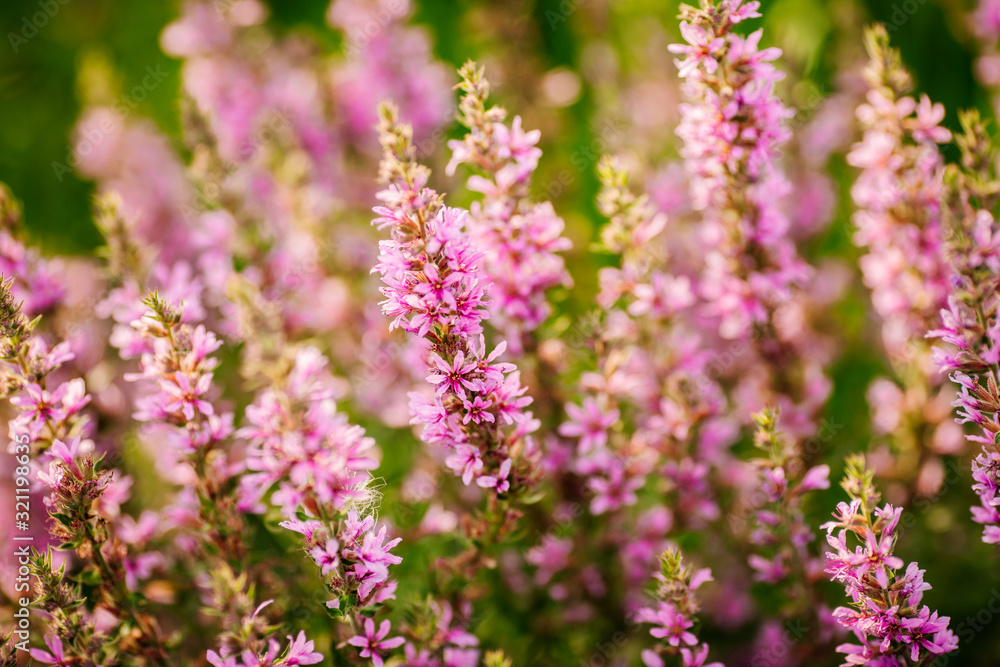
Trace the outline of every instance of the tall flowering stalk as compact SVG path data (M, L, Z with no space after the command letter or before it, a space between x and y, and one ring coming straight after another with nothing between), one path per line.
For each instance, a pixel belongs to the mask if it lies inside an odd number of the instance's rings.
M239 431L251 444L246 456L249 473L241 481L241 505L252 512L264 509L260 499L277 485L269 500L288 518L280 526L302 535L303 550L317 567L332 598L326 605L333 615L348 618L358 633L347 642L362 649L361 657L380 658L389 650L403 644L403 638L385 638L391 624L383 619L376 634L370 615L383 603L394 598L396 583L390 576L389 567L403 560L390 552L401 539L386 540L387 527L376 530L375 516L363 516L377 500L369 486L371 469L375 468L374 442L336 410L332 376L327 372L327 361L316 348L302 347L295 350L291 368L258 396L254 404L247 409L248 425Z
M132 655L157 665L168 665L164 639L153 616L145 609L141 597L129 586L126 568L126 548L110 526L119 514L120 504L127 500L129 482L100 465L104 456L95 456L89 417L83 411L90 401L83 379L71 379L48 392L47 381L62 365L74 358L65 342L50 349L33 331L38 320L28 321L12 293L13 279L0 279L0 356L4 362L2 371L4 392L20 412L10 424L12 453L17 457L19 474L26 477L33 467L36 479L49 489L45 502L50 519L49 533L65 550L74 550L84 569L67 579L64 566L55 566L51 553L34 553L29 569L36 580L36 604L51 614L53 621L46 639L52 653L33 649L34 658L62 665L62 660L76 659L85 665L117 665ZM95 617L99 605L113 614L119 624L115 634L98 628ZM85 604L84 583L94 587L91 604Z
M583 406L567 405L568 421L559 427L562 435L579 437L577 469L601 471L603 462L627 462L621 481L637 489L636 481L649 473L652 466L662 463L661 475L668 480L676 498L673 507L683 525L699 525L718 516L720 510L709 497L708 466L695 443L725 401L716 385L704 374L708 357L690 320L696 300L690 278L667 271L668 258L657 245L667 221L664 215L656 213L645 196L636 196L628 187L628 173L612 158L601 161L597 171L602 187L598 196L598 208L608 221L601 234L605 249L621 255L620 266L600 270L598 302L608 313L597 333L599 337L597 368L581 377L581 385L595 396L584 400ZM626 443L613 431L621 414L628 414L633 425ZM594 499L614 510L621 504L599 492ZM613 481L606 486L592 485L594 491L619 488ZM605 445L616 443L614 455L609 456ZM660 460L648 455L655 451ZM599 406L607 406L601 416Z
M897 378L878 378L868 389L875 429L896 453L891 470L881 470L913 486L917 493L934 493L942 465L940 455L960 452L964 444L960 431L947 418L947 397L934 370L923 334L932 327L939 310L945 306L949 289L942 204L944 161L937 144L950 142L951 133L938 125L944 119L944 109L924 95L918 101L907 94L912 87L911 78L902 65L899 52L892 48L884 26L871 27L864 35L869 61L864 71L868 99L856 110L864 135L847 156L848 163L862 170L851 190L856 207L854 243L868 251L860 260L863 280L871 291L872 306L882 321L882 339Z
M190 480L179 513L188 515L176 519L195 527L206 541L234 565L243 563L246 556L243 534L244 523L232 491L232 479L242 470L242 464L233 458L223 445L234 432L232 412L216 409L212 377L219 362L213 355L223 343L202 325L194 326L183 321L183 307L167 301L154 292L142 302L144 314L132 322L132 327L146 347L140 358L140 372L126 377L129 381L140 382L151 391L137 400L134 419L147 424L147 433L162 433L176 458L177 473Z
M470 60L459 70L461 97L458 120L470 130L463 139L448 142L453 154L446 171L450 176L459 164L468 164L476 173L467 180L468 189L482 194L482 200L473 203L466 227L473 241L484 253L480 268L492 282L490 311L493 322L505 336L512 354L521 354L526 337L541 325L552 310L546 296L546 290L559 285L570 287L572 283L559 252L570 249L570 241L561 236L564 226L550 202L534 203L528 198L532 177L542 152L536 145L540 136L539 130L524 132L519 115L509 126L503 122L507 115L506 109L488 105L489 85L483 70Z
M677 61L685 103L681 105L682 118L676 132L683 142L682 153L689 173L693 206L704 215L703 237L710 249L706 257L703 293L719 323L720 334L727 339L743 338L754 325L766 324L775 305L789 299L791 288L809 274L788 237L789 222L778 205L779 197L790 188L776 164L781 145L791 137L783 122L794 114L775 96L774 85L784 76L771 63L781 55L779 48L758 49L762 29L744 38L732 30L744 20L759 17L759 2L724 0L720 3L703 0L701 8L681 5L681 33L687 43L670 46L670 50L684 58Z
M853 631L860 644L844 643L836 649L845 655L844 667L863 664L897 666L924 665L937 656L957 650L959 640L949 628L949 619L921 604L923 593L932 587L923 580L924 570L919 569L916 563L910 563L903 573L904 561L893 554L898 536L895 532L903 509L887 504L878 509L880 495L874 486L872 470L867 468L863 454L849 457L842 486L851 498L850 503L839 502L834 520L824 524L832 550L827 553L826 571L832 579L843 584L852 601L852 607L838 607L833 616L846 628ZM848 538L853 533L858 543L852 550Z
M329 347L335 362L354 365L358 356L347 324L362 313L371 295L353 295L353 275L368 268L375 243L369 230L356 224L358 209L367 210L373 188L364 165L371 165L379 152L374 131L377 101L391 98L401 105L421 140L450 120L454 110L446 66L434 60L426 30L406 24L413 7L407 0L387 4L360 0L332 1L326 18L331 28L343 33L345 54L320 54L320 46L300 34L276 36L267 25L268 7L257 0L222 2L194 0L184 3L180 17L164 29L160 41L167 54L182 59L181 84L191 103L185 106L185 129L192 157L186 173L195 193L185 211L188 224L205 231L198 236L234 255L237 263L253 269L237 273L281 315L266 324L294 336L317 331L347 340ZM223 290L232 289L218 263L201 260L207 288ZM217 330L252 342L259 326L235 331ZM258 48L265 34L269 48Z
M14 296L22 305L22 312L29 318L48 313L65 298L66 289L58 275L61 264L42 259L37 250L26 246L23 240L24 231L20 206L7 186L0 182L0 273L13 280L11 287Z
M524 494L534 483L536 475L533 463L538 451L531 434L539 424L525 408L531 402L513 364L497 361L506 349L505 342L488 351L482 333L482 321L488 317L488 281L479 268L484 253L472 242L464 227L467 212L444 206L442 198L426 186L429 170L416 162L409 128L397 122L394 108L383 104L380 132L384 152L379 179L388 186L377 195L384 204L374 209L378 216L372 223L391 232L391 239L380 241L380 256L373 270L382 276L383 312L392 319L391 327L425 339L430 347L427 379L434 389L433 398L417 393L411 394L413 423L422 426L424 441L447 448L447 464L467 485L472 483L489 490L491 508L510 507L506 500ZM505 509L502 516L513 518Z
M802 504L805 495L813 491L829 488L829 465L823 464L807 469L792 442L777 429L778 415L776 411L766 410L753 416L758 426L753 443L764 454L753 461L759 473L758 501L754 506L753 527L749 540L759 551L749 556L749 563L755 572L755 579L774 585L789 585L789 595L800 605L812 606L816 615L821 618L829 615L816 592L816 583L823 578L823 562L809 549L816 536L805 520Z
M771 404L781 409L788 432L796 437L813 435L817 416L831 389L823 370L830 357L830 345L811 328L808 301L814 271L798 255L791 224L781 203L792 188L780 167L781 148L791 136L786 122L794 115L777 96L774 86L785 76L772 63L782 54L778 48L759 49L762 29L743 37L734 31L745 20L759 17L759 2L702 0L700 8L681 5L681 33L687 43L672 45L669 49L683 58L675 61L682 81L681 121L677 131L688 176L692 206L700 216L698 239L706 250L694 289L700 300L699 312L718 334L719 366L713 371L739 380L731 394L740 414L749 415Z
M944 117L944 108L923 95L919 102L907 95L912 86L910 76L902 66L898 51L890 47L888 34L881 25L867 30L865 40L870 60L864 72L868 87L867 100L857 111L864 133L863 139L853 147L847 162L862 170L850 191L858 208L852 219L857 227L854 242L869 251L860 263L865 282L872 291L872 304L884 321L883 338L891 358L905 360L911 353L906 347L922 336L928 322L945 303L947 292L947 268L943 261L943 232L941 214L943 159L936 144L950 142L950 131L939 126Z
M973 424L979 432L967 437L983 447L972 463L973 487L980 499L980 506L972 508L974 521L983 525L983 542L1000 545L1000 455L997 436L1000 431L1000 322L997 293L1000 286L1000 230L992 213L1000 200L995 160L996 148L986 131L984 122L975 111L961 115L963 133L956 139L962 154L961 167L954 167L949 175L948 216L948 257L953 274L948 308L941 311L941 324L926 335L945 343L934 349L936 365L960 388L953 405L958 411L959 424Z
M405 657L402 664L408 667L459 667L479 664L480 651L478 647L479 639L466 630L470 622L471 604L464 601L457 610L449 603L429 598L413 602L406 610L408 620L408 638L405 648ZM489 658L488 652L483 658L488 664Z
M146 348L140 359L140 372L126 377L154 390L137 401L135 419L147 423L147 434L160 433L175 455L176 475L186 483L170 513L173 524L190 529L201 544L201 555L214 563L202 581L209 592L204 598L207 613L220 617L220 653L208 652L209 661L218 667L242 667L235 655L240 654L243 666L313 664L322 658L300 632L283 653L274 635L276 629L264 623L258 614L271 600L253 609L254 586L245 573L235 577L233 570L242 572L249 566L246 523L237 501L236 478L246 465L224 446L233 433L233 414L215 407L212 380L219 361L211 355L223 344L202 325L194 326L183 321L183 308L152 293L143 303L145 314L131 324Z
M642 659L646 667L664 667L666 663L663 656L677 656L681 667L724 667L721 662L706 663L709 650L708 644L700 642L693 632L700 606L694 591L713 578L708 568L696 570L685 564L680 551L674 547L664 552L661 558L661 571L655 575L657 581L655 593L656 606L639 609L635 620L640 623L654 625L649 634L660 641L656 649L647 649L642 652Z

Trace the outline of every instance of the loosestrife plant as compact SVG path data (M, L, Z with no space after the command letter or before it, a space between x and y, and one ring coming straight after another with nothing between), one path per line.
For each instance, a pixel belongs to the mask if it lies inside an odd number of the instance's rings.
M863 277L871 292L872 304L882 321L882 340L897 377L877 379L869 388L876 430L887 437L887 444L895 453L891 474L912 486L917 493L927 492L920 476L941 465L941 455L956 454L964 449L961 431L948 422L946 411L937 407L946 401L949 392L941 390L941 378L930 359L929 346L921 339L924 332L933 327L938 311L946 305L949 274L945 248L944 205L944 160L938 145L949 142L952 134L940 125L945 113L942 104L933 104L925 94L918 101L907 94L912 88L911 77L902 65L899 53L890 46L888 33L878 25L865 33L865 44L870 59L863 73L867 88L866 102L856 110L864 132L861 141L854 145L846 159L861 170L850 191L858 209L853 218L856 228L854 242L868 251L859 262Z
M913 561L901 572L905 562L894 554L902 508L888 504L878 507L880 496L874 485L872 469L867 468L863 455L849 458L842 486L851 498L850 503L840 502L832 520L824 525L828 533L827 541L832 548L827 554L826 572L836 581L843 584L852 601L852 607L838 607L833 614L840 624L852 631L859 642L842 644L836 650L846 656L844 664L920 665L937 656L954 651L958 646L958 639L949 627L949 620L921 603L923 593L932 587L923 580L924 571ZM858 542L852 550L850 542Z
M533 460L538 452L532 434L539 426L526 406L531 403L514 364L499 361L507 346L503 342L490 350L484 339L482 321L488 317L488 280L479 267L484 255L465 231L466 211L447 207L437 193L425 186L431 172L415 161L410 127L398 124L394 108L383 105L380 132L384 153L379 176L388 186L377 195L383 204L374 210L379 216L372 223L390 232L390 239L380 242L380 257L374 269L383 278L383 310L392 320L392 325L427 341L427 381L433 388L433 395L411 394L412 422L423 426L422 438L430 444L444 446L449 453L445 463L468 485L474 483L489 491L491 509L499 512L500 528L517 512L510 500L525 493L534 482Z
M100 57L79 58L81 114L71 140L71 169L93 183L97 253L51 257L35 248L13 193L0 186L0 386L10 436L0 486L17 507L0 517L0 534L13 551L0 558L0 665L261 667L329 664L386 667L508 667L547 665L939 667L961 651L962 665L988 665L997 639L979 628L997 572L992 556L1000 538L1000 367L998 181L995 126L980 112L949 110L921 91L889 37L922 21L860 29L848 8L820 27L830 53L810 53L787 27L789 3L701 0L664 27L629 3L578 4L521 15L512 2L450 7L444 36L432 3L402 0L335 0L310 32L273 24L261 0L187 0L160 36L163 53L177 61L180 132L175 138L114 98L118 77ZM987 0L947 24L972 25L979 80L996 98L1000 12ZM846 453L845 500L824 524L836 492L828 488ZM453 77L434 54L467 56L467 61Z
M466 164L483 173L470 176L467 182L468 189L482 193L482 201L473 202L466 230L483 253L482 270L492 283L490 311L495 326L504 332L513 353L521 350L526 342L522 339L546 320L552 308L546 297L546 290L559 285L571 287L571 279L558 252L570 249L570 242L561 236L564 225L549 202L531 204L529 200L531 177L543 152L536 145L540 136L539 130L524 132L520 116L515 117L509 126L505 124L506 110L498 106L488 107L489 84L482 69L470 61L460 69L462 98L459 103L459 122L470 130L463 140L448 142L453 154L446 171L453 174L458 165Z
M642 661L648 667L662 667L665 663L661 655L680 655L682 667L725 667L719 662L706 663L709 645L700 642L692 631L700 606L694 594L695 590L713 578L709 569L694 570L685 564L679 550L673 549L664 552L661 558L662 571L656 574L657 585L655 593L656 601L655 607L640 609L636 617L637 622L653 625L650 634L661 641L659 647L642 651Z
M1000 545L1000 453L997 446L1000 407L998 339L997 289L1000 284L1000 232L993 214L997 204L997 175L993 160L996 150L978 113L970 112L962 117L963 133L957 138L963 161L949 175L948 218L948 256L952 274L948 308L941 310L939 326L926 334L942 343L934 351L938 368L947 375L959 390L953 405L957 410L956 422L973 425L975 432L966 437L982 447L972 462L973 487L981 504L972 508L973 520L983 526L982 541Z

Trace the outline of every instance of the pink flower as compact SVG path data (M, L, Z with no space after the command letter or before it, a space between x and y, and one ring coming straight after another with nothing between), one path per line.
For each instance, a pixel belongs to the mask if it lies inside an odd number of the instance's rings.
M456 446L455 453L446 458L446 465L451 469L461 473L462 479L464 484L469 485L483 467L483 463L477 448L465 444Z
M334 539L330 539L322 546L317 546L313 548L309 552L315 563L320 566L322 575L326 576L338 566L339 560L339 543Z
M322 654L314 650L314 642L307 639L304 631L300 631L294 639L291 635L287 635L290 643L283 659L283 664L288 665L307 665L320 663L324 657Z
M62 399L70 388L67 384L61 385L52 395L35 383L29 383L24 388L24 392L10 398L12 404L22 409L19 419L27 422L28 427L32 433L39 431L47 422L58 422L65 418L66 414L63 408Z
M594 398L586 398L581 406L566 404L566 411L570 419L559 426L559 433L565 437L578 437L581 451L586 452L605 445L607 441L607 430L619 420L619 413L617 409L604 409Z
M697 637L687 630L694 624L669 603L661 601L656 609L642 609L639 618L640 622L658 624L660 627L654 627L649 631L652 636L661 639L666 639L669 646L678 647L682 645L693 646L698 643Z
M485 488L494 488L497 494L502 494L509 490L510 484L507 479L511 469L512 460L508 458L503 461L496 476L486 475L479 477L476 481L479 486Z
M168 380L161 383L161 387L169 396L168 401L164 409L169 412L179 412L189 421L194 420L196 412L209 417L215 413L212 404L200 398L210 390L213 373L207 373L199 377L193 382L185 372L175 372L172 382Z
M465 425L471 421L478 424L484 421L491 423L495 422L495 417L487 409L492 405L492 401L486 400L479 396L476 396L473 401L463 400L463 405L466 412L462 420Z
M361 648L360 657L365 658L370 658L375 667L381 667L384 663L384 655L405 643L405 639L401 637L396 637L389 639L385 639L391 628L390 620L382 620L376 635L373 619L366 618L364 622L364 635L357 635L347 640L349 644Z
M650 284L639 284L635 286L634 293L637 300L629 308L630 315L642 316L650 313L657 317L670 317L695 302L695 296L692 291L690 279L686 276L674 277L660 272L656 272L652 275Z
M64 653L61 639L56 635L46 634L44 640L49 650L31 649L30 654L33 659L49 664L68 667L76 663L75 659L71 657L67 657Z
M748 558L748 563L755 571L755 579L761 581L773 584L781 581L789 574L789 569L780 557L780 556L770 560L756 554L751 554Z

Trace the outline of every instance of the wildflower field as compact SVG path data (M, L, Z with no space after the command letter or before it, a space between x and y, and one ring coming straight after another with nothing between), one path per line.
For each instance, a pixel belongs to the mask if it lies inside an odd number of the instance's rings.
M8 435L0 457L0 667L271 667L301 665L417 667L1000 667L1000 649L1000 7L1000 0L474 0L163 0L4 0L0 23L0 408Z

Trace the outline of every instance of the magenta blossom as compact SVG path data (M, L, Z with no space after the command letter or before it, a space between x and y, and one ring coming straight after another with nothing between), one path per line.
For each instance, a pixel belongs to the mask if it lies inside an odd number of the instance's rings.
M376 634L373 619L366 618L364 622L364 634L354 636L347 640L349 644L361 648L360 654L361 658L370 658L375 667L382 667L385 655L391 650L405 644L405 639L401 637L385 638L391 630L391 622L383 619Z

